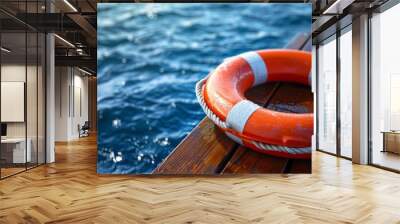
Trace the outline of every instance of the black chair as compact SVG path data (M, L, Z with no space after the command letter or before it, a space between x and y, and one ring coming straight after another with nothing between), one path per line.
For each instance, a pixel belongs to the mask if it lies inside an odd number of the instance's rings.
M78 125L79 134L79 138L83 137L87 137L89 135L89 131L90 127L89 121L85 121L85 122L82 126Z

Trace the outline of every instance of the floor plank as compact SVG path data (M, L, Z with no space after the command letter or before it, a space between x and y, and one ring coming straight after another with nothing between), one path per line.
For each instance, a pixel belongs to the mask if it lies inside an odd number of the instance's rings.
M267 174L276 173L282 173L284 170L284 168L288 161L288 159L281 158L267 155L256 152L244 147L240 147L235 153L232 158L226 166L223 171L224 174L257 174L263 173Z

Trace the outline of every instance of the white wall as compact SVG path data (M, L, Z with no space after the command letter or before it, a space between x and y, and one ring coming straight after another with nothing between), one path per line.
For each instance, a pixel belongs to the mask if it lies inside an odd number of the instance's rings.
M4 82L12 81L25 82L26 68L24 63L24 65L14 64L3 64L1 67L1 81ZM7 123L7 135L10 137L25 137L25 126L24 122L10 122L12 123ZM28 71L32 69L32 67L28 67ZM7 108L1 108L1 110L7 110Z
M67 141L69 138L69 126L68 122L69 112L68 113L69 104L68 102L69 98L68 94L69 90L68 90L70 82L69 72L69 68L65 67L56 67L55 70L55 141Z
M25 100L25 82L9 82L1 81L1 108L5 108L1 110L1 122L24 122L25 120L24 116Z
M36 66L29 66L25 67L25 64L21 65L22 64L3 64L1 67L1 81L5 82L10 81L26 82L25 78L26 74L26 68L29 75L28 78L29 78L31 73L36 75ZM25 137L25 122L7 122L7 137ZM27 91L27 103L30 104L34 102L33 104L27 106L35 107L34 109L36 112L36 88L28 88ZM36 130L36 113L31 113L32 109L28 111L27 117L29 122L28 129L31 127ZM28 80L30 85L36 86L36 80ZM28 138L31 132L28 130ZM7 108L0 108L3 110L7 110Z
M78 124L83 125L85 121L88 121L88 80L87 76L82 76L82 74L84 74L79 72L79 75L75 75L77 70L75 70L74 81L74 87L75 85L74 92L74 105L73 112L75 112L72 121L72 135L76 137L79 135L78 130L77 128Z
M55 141L67 141L79 138L78 125L83 125L85 121L88 121L88 78L81 72L78 69L70 67L56 67L56 80L55 84L56 88L55 95Z

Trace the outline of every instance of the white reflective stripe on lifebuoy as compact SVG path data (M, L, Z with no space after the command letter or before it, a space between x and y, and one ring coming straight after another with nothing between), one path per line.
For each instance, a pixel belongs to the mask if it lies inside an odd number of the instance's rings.
M260 106L248 100L242 100L234 105L227 115L226 122L228 127L233 129L238 132L242 133L247 122L249 118Z
M264 83L267 81L268 73L266 65L264 61L261 57L257 52L247 52L245 53L239 55L239 56L246 60L250 66L252 70L254 76L254 80L253 85L254 86Z
M242 140L238 137L228 132L225 132L226 135L234 141L239 144L243 145L243 144Z

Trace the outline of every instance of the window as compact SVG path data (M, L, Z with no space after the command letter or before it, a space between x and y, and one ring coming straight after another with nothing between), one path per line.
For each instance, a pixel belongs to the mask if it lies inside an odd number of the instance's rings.
M343 30L340 39L340 154L345 157L352 158L352 36L351 25L349 27Z
M400 50L400 34L398 31L398 21L400 21L400 6L399 4L379 14L375 14L371 19L371 27L372 31L371 42L371 96L370 101L371 139L372 143L371 154L371 161L373 164L397 170L400 170L400 103L400 64L398 58L398 53Z
M0 112L1 133L2 137L0 147L0 178L4 178L11 175L18 173L45 163L45 70L44 68L46 55L45 52L45 35L37 30L29 26L9 15L1 12L0 17L9 23L0 23L0 45L1 49L0 66L0 87L1 97ZM32 2L18 2L19 9L18 13L40 13L42 9L43 1L36 1ZM2 6L12 3L2 2L0 6Z
M324 43L320 44L318 51L318 121L318 149L332 153L336 153L336 91L336 40L336 36L333 36Z

